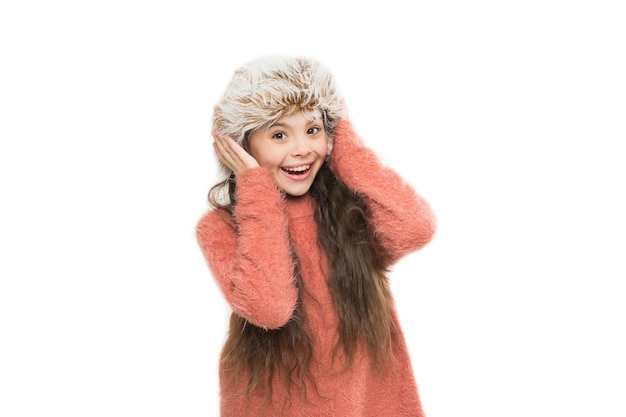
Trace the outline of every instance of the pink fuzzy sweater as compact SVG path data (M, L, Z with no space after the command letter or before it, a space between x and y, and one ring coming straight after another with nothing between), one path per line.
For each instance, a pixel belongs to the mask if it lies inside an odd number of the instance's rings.
M413 417L424 416L403 334L397 334L392 340L395 359L389 362L382 375L374 371L367 355L359 355L349 370L340 372L341 363L332 360L332 350L337 340L337 317L326 281L327 261L316 242L316 225L313 215L313 199L307 196L287 200L274 184L268 171L262 167L245 171L237 177L237 204L234 211L234 220L223 210L211 210L202 217L197 226L198 241L212 273L233 311L254 325L264 328L279 328L291 318L298 296L294 281L290 245L301 261L301 276L312 297L304 294L302 300L312 332L311 336L315 351L312 369L321 397L308 395L308 401L301 401L298 395L291 396L293 402L283 415L292 416L330 416ZM382 165L374 153L364 145L347 120L341 120L336 130L333 151L329 161L331 168L349 187L365 197L371 224L385 259L384 264L389 267L401 257L420 248L430 241L435 229L435 218L428 204L394 171ZM249 404L244 396L235 396L222 385L221 415L225 417L264 416L280 416L283 402L281 382L277 382L274 389L274 399L269 408L254 396Z

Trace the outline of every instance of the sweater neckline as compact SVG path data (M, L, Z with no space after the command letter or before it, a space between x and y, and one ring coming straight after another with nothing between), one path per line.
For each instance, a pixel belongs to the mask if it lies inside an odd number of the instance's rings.
M298 197L285 197L285 211L289 218L296 218L307 217L312 215L314 211L314 200L308 193Z

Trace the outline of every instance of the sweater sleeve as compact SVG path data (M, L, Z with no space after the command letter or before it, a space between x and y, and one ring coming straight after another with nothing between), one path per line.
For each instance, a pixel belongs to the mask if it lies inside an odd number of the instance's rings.
M263 168L253 168L245 171L237 176L237 200L232 217L225 210L213 210L206 213L197 224L196 231L198 243L212 273L233 311L253 324L263 328L278 328L286 324L293 314L297 300L297 291L293 274L294 270L288 238L287 220L283 210L283 197L273 182L268 171Z
M406 254L421 248L431 240L436 228L436 219L428 203L405 181L393 170L382 165L375 153L364 145L348 120L341 118L336 129L333 148L329 161L331 169L348 187L363 197L369 212L373 234L375 238L385 265L390 265Z

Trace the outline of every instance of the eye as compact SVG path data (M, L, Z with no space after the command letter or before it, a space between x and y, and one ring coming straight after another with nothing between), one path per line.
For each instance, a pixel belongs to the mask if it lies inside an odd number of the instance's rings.
M286 138L286 134L283 132L277 132L272 135L272 139L283 140Z
M315 134L319 133L321 129L319 127L315 126L314 127L310 127L307 131L307 134L315 135Z

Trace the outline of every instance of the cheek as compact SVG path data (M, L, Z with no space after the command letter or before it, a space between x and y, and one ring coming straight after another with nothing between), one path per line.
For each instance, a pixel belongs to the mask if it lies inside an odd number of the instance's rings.
M327 155L330 149L329 145L327 140L321 140L318 146L316 146L315 150L318 155L323 158Z
M271 147L269 148L265 148L261 150L252 148L249 153L254 157L261 166L268 168L272 168L281 165L283 160L284 155L279 152L274 151Z

